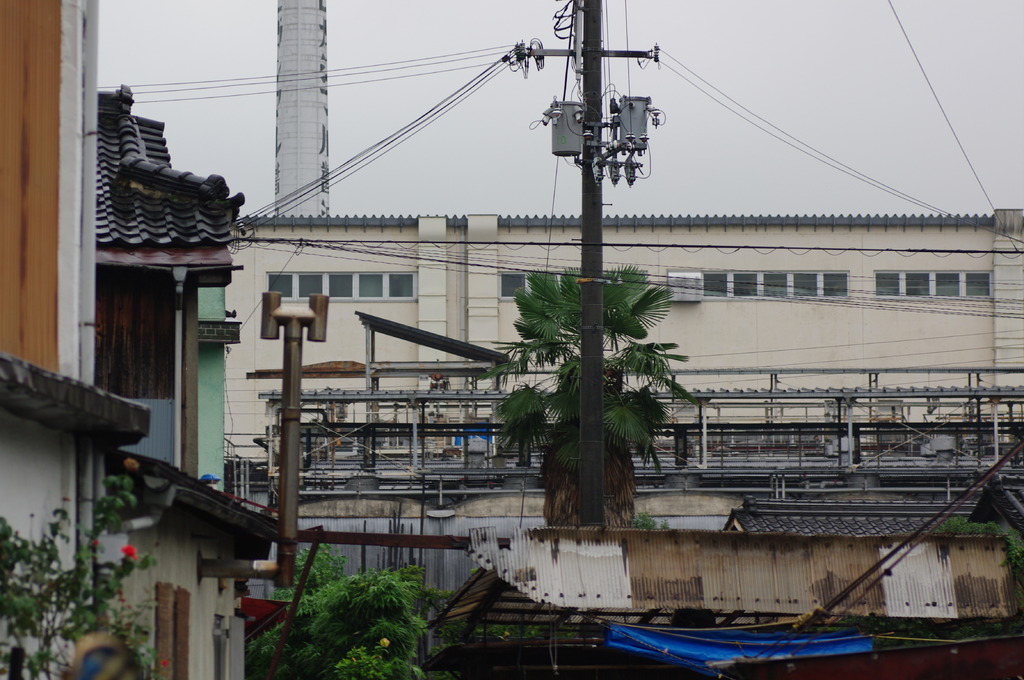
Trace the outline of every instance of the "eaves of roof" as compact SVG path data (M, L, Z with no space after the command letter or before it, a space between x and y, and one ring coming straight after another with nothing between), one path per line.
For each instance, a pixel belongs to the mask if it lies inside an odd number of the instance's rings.
M108 454L108 469L122 471L127 467L124 461L130 457L138 463L137 471L130 473L137 477L141 475L163 479L175 485L174 506L200 519L233 536L236 542L234 557L238 559L265 559L271 542L277 538L276 522L270 517L247 508L240 500L212 488L195 478L165 463L152 459L118 452Z
M0 352L0 406L17 416L37 422L47 427L61 431L91 434L111 444L126 445L139 441L149 430L149 408L66 376L48 371L23 360Z

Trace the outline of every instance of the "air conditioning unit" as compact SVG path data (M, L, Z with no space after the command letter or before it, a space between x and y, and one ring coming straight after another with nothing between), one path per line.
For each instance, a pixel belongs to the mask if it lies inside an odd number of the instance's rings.
M668 272L666 282L673 295L673 302L700 302L703 297L703 277L701 272Z

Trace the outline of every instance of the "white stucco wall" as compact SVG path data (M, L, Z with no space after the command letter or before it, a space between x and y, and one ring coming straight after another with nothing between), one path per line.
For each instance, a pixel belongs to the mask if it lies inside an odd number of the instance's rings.
M0 476L0 515L16 530L33 539L38 539L53 517L53 510L63 508L74 518L76 492L74 442L72 436L11 415L8 411L0 409ZM71 526L68 532L73 534L74 530Z

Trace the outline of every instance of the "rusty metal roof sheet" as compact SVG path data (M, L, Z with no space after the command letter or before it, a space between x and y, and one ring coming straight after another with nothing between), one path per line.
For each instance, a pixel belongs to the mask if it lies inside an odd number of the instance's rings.
M495 531L486 528L470 531L471 557L535 602L571 609L708 609L719 612L802 614L826 603L897 544L893 537L826 537L728 532L650 531L627 529L584 529L542 528L515 533L510 549L498 549ZM845 614L949 618L1009 616L1016 611L1010 572L1004 564L1005 545L1001 538L989 536L945 536L928 538L891 569L878 586L845 602Z

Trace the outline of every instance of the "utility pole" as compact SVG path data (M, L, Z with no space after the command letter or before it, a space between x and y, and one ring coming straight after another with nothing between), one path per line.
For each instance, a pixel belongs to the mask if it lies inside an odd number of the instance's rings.
M546 57L567 57L575 60L578 82L581 77L582 102L553 101L540 122L552 126L552 154L564 157L574 156L582 172L580 299L581 308L580 397L579 523L584 526L605 526L604 434L603 287L606 282L603 261L603 199L602 182L606 172L615 185L624 174L631 187L642 164L635 159L646 151L648 144L646 128L648 116L659 125L661 112L651 107L650 98L625 96L611 102L610 119L605 122L603 106L602 58L659 59L658 46L650 51L604 51L602 43L602 0L575 0L575 49L544 49L539 40L518 44L512 56L526 76L531 56L540 71ZM604 141L604 128L611 129L611 140Z
M603 127L601 53L602 17L601 0L584 0L582 64L583 74L584 136L582 153L581 260L580 290L581 312L580 419L580 459L579 463L580 497L579 520L582 526L603 526L605 522L603 399L604 395L603 343L604 339L603 314L603 199L602 182L594 173L595 160L600 158Z

